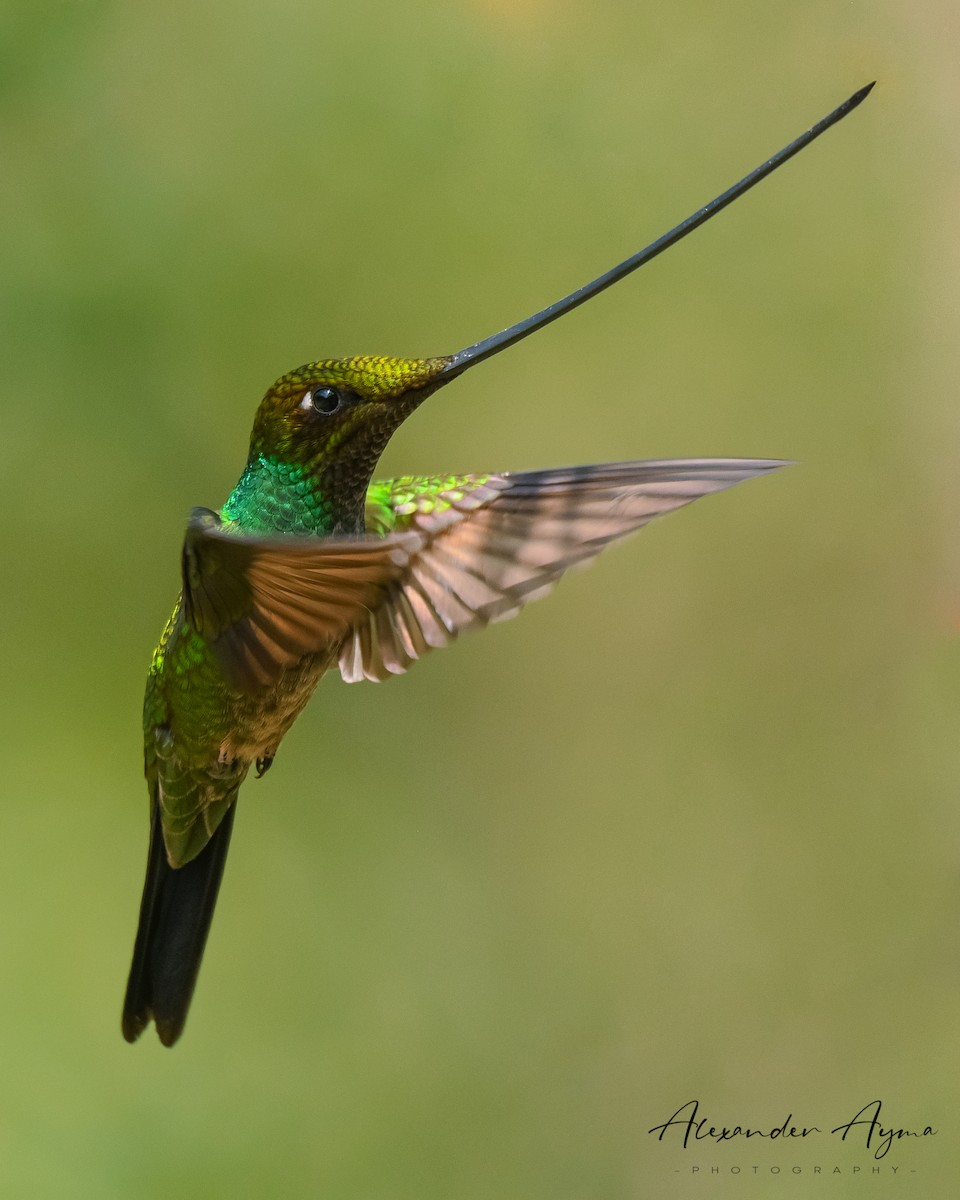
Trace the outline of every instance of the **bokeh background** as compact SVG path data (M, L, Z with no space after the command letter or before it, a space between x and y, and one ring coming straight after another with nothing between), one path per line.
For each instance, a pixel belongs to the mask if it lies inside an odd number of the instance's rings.
M0 1195L23 1197L332 1197L348 1200L814 1195L957 1194L960 587L957 526L958 15L944 2L632 5L619 0L468 0L360 4L35 2L0 6L0 290L3 708L0 1041ZM552 599L376 688L326 680L266 779L246 785L221 901L187 1032L175 1050L123 1044L117 1027L147 848L139 708L148 656L176 593L183 520L193 504L219 505L239 473L255 404L274 376L315 356L447 353L537 309L619 260L718 193L872 77L881 82L864 107L730 211L610 293L477 371L425 406L393 440L383 473L532 467L638 456L733 454L795 458L800 466L682 511L564 583ZM836 1126L879 1098L885 1125L940 1130L873 1161L862 1139L683 1148L646 1132L695 1097L712 1124Z

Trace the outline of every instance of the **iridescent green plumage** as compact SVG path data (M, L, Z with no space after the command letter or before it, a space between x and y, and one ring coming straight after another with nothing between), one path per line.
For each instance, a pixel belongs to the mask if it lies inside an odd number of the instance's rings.
M234 820L238 790L253 765L261 775L324 673L335 666L348 682L401 674L432 648L444 646L464 631L507 617L551 589L564 572L663 513L781 465L768 460L702 459L619 463L532 472L401 479L370 483L375 465L393 432L428 396L474 365L572 309L681 238L802 148L863 99L867 88L681 226L585 287L527 320L452 355L426 359L364 357L320 360L282 376L266 394L255 417L246 467L219 514L196 509L187 527L182 556L182 593L151 662L144 705L144 761L151 807L151 838L140 920L123 1013L123 1035L133 1042L152 1018L167 1046L182 1032L208 931Z
M153 812L148 878L124 1017L124 1035L133 1041L152 1016L163 1041L171 1045L182 1029L219 883L239 787L255 763L262 774L324 673L336 665L346 681L386 679L469 629L506 617L551 588L563 571L660 514L781 464L755 460L684 460L615 464L527 473L410 477L369 483L369 473L400 413L410 413L437 384L376 400L330 384L337 372L327 363L312 376L305 367L296 375L301 393L271 389L260 408L245 472L219 515L196 509L188 528L183 551L183 591L151 663L144 707L145 765ZM284 432L287 456L296 445L298 461L283 460L264 440L263 407L270 408L269 427ZM318 413L313 400L333 391L336 411Z

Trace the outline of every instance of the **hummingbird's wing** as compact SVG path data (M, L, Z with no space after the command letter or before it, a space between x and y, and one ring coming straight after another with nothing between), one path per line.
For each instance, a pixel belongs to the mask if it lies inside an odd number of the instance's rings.
M284 669L295 665L306 655L335 649L356 626L382 605L391 586L409 569L409 557L420 549L423 538L414 533L395 535L388 539L365 538L356 540L289 537L266 538L234 534L223 528L219 516L207 509L194 509L187 528L182 555L183 616L202 637L215 656L229 688L252 695L276 682Z
M418 535L420 545L343 644L338 661L345 681L382 680L403 672L429 649L446 645L465 630L514 615L527 602L549 591L569 567L595 557L607 544L638 529L651 520L706 495L786 465L780 461L740 459L693 459L617 463L520 473L427 480L409 478L372 484L368 496L368 526L386 535L386 544L398 537Z

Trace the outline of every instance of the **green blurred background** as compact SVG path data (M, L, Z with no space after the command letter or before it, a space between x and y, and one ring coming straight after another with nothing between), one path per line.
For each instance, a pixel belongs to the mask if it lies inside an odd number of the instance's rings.
M489 0L341 5L37 0L0 7L0 267L3 704L0 1055L0 1195L22 1197L335 1197L346 1200L816 1195L957 1194L960 562L957 552L957 9L944 3L628 4L620 0ZM640 456L727 454L796 458L800 465L662 521L515 621L463 642L380 688L326 680L266 779L245 787L229 868L188 1031L175 1050L123 1044L117 1026L147 847L139 708L147 659L177 590L181 528L191 505L219 505L241 469L253 409L275 375L315 356L448 353L553 300L664 231L875 76L881 83L863 108L735 207L628 282L437 396L397 434L382 473L521 468ZM837 1125L879 1097L886 1125L939 1128L937 1137L894 1146L876 1177L862 1140L682 1148L646 1133L693 1097L713 1123Z

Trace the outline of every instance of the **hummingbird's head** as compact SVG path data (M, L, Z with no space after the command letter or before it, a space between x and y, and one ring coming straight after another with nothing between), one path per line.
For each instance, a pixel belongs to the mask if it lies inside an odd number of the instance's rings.
M780 166L860 104L874 85L870 83L746 177L648 246L547 308L451 355L425 359L362 357L314 362L284 375L270 388L259 407L252 432L248 472L260 461L290 476L296 474L296 487L309 484L332 485L338 497L346 496L346 510L357 512L377 461L393 432L429 395L476 364L492 357L596 296L686 236Z
M255 417L250 444L250 456L263 456L301 468L315 476L334 476L340 483L356 482L365 486L392 433L442 382L449 358L405 359L366 356L318 361L293 370L276 381L263 398Z

